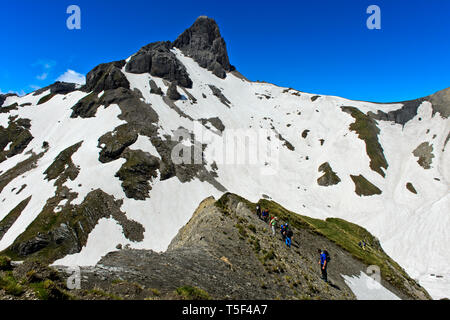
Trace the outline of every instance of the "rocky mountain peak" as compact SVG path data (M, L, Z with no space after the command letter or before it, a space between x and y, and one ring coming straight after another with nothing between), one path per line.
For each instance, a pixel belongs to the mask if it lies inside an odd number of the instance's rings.
M173 46L181 50L186 55L193 58L201 67L206 68L211 71L217 76L221 78L226 78L226 71L232 71L234 68L230 65L225 42L221 35L218 25L214 19L204 16L200 16L191 27L186 30L173 42Z

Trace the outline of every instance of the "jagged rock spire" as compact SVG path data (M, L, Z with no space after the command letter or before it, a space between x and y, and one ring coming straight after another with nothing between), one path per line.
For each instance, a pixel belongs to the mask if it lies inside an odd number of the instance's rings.
M186 30L174 41L172 45L180 50L186 55L193 58L201 67L206 68L211 71L217 76L221 78L226 78L226 71L232 71L234 68L230 65L225 42L220 33L219 28L215 20L204 16L200 16L191 27Z

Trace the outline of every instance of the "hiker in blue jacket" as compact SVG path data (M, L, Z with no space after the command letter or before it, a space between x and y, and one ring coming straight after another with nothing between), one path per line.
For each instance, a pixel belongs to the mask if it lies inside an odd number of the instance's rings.
M329 256L326 250L318 249L318 252L320 256L319 261L319 263L321 267L322 281L323 279L326 283L327 281L327 270L329 259L330 261Z
M287 246L288 247L290 248L291 246L293 233L292 230L288 229L286 232L286 237L285 242Z
M285 242L286 240L287 232L289 228L289 227L288 223L284 223L286 224L281 225L280 231L282 236L283 241Z

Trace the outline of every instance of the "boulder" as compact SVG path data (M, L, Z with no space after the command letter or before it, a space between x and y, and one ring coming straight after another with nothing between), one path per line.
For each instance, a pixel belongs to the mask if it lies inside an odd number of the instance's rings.
M159 95L163 95L163 92L161 88L157 86L156 82L154 80L150 80L150 93Z
M177 90L177 86L176 82L172 82L169 87L167 91L167 96L172 100L177 100L181 99L181 96Z

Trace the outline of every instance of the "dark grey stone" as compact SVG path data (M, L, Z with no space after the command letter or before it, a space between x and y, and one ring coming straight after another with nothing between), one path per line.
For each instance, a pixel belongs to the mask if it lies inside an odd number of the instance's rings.
M154 42L140 49L138 53L135 54L126 65L126 71L132 73L138 74L149 73L153 76L157 76L169 81L177 81L179 85L188 88L192 88L192 82L184 66L176 57L174 53L170 51L171 47L171 42Z
M159 95L163 95L163 92L161 88L157 86L156 82L154 80L150 80L150 93Z
M232 71L235 69L230 64L225 42L220 33L219 28L215 20L201 15L194 23L191 27L186 30L173 42L173 46L179 49L187 56L191 57L202 67L211 71L220 78L226 78L226 71Z
M58 81L46 87L36 90L33 94L33 96L35 96L43 93L48 90L50 90L50 94L60 94L64 95L74 91L76 90L76 84L74 83L60 82Z
M170 99L175 101L181 99L181 96L177 90L177 84L174 82L172 82L169 87L167 91L167 95Z
M92 91L98 93L102 91L120 88L125 88L129 89L130 87L129 83L125 76L121 71L121 70L125 64L124 60L118 61L104 64L100 64L87 74L86 79L86 84L83 88L83 90L88 92Z

